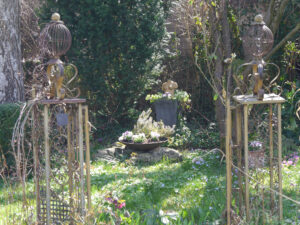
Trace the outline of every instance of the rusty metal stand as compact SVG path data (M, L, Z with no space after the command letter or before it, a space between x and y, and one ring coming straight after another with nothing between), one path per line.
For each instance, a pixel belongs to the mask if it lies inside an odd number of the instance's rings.
M53 99L49 100L41 100L37 102L35 106L37 110L33 111L33 129L32 133L33 142L35 171L37 210L37 220L38 224L47 224L66 223L75 224L74 218L78 215L82 217L86 216L86 207L89 211L91 207L90 160L89 128L88 117L88 107L83 104L87 101L84 99L66 99L60 100ZM54 170L58 170L58 164L51 158L55 155L61 154L65 160L63 165L67 170L60 179L64 180L53 185L54 180L58 180ZM55 119L56 108L65 109L63 125L59 124L58 119ZM36 130L38 125L43 128L43 135ZM60 189L65 190L58 193L54 192ZM40 106L44 109L39 112ZM43 119L38 120L38 116ZM68 199L68 201L63 201L63 199ZM57 144L58 140L62 142ZM63 186L58 188L59 184ZM39 120L41 124L37 124ZM40 158L44 156L44 159Z
M262 100L258 100L252 95L245 95L233 96L233 100L239 105L235 108L236 110L236 136L236 145L238 148L238 165L239 169L245 173L245 191L244 202L246 214L246 219L248 223L251 217L250 213L249 190L249 180L248 173L249 175L248 142L248 110L250 105L259 104L269 104L269 129L270 169L270 174L271 202L270 206L272 212L274 209L274 194L272 190L274 189L274 177L273 173L274 169L273 158L273 140L272 117L272 108L273 104L277 105L278 109L278 174L279 210L278 214L279 216L279 220L283 220L282 192L282 149L281 126L281 104L285 102L285 99L277 95L273 94L265 94L264 99ZM242 126L242 112L241 107L243 107L244 133L244 170L242 167L241 160ZM243 203L242 195L242 191L243 187L241 174L239 172L238 176L239 190L239 204ZM231 147L228 141L226 143L226 154L226 158L231 159L230 151ZM231 129L231 119L227 115L227 135L230 136L231 132L228 130ZM230 208L231 196L231 190L227 190L227 208L231 209ZM227 182L231 181L231 171L229 166L227 164ZM227 221L230 225L230 218L227 217ZM227 189L232 187L227 184ZM233 161L227 162L225 162L231 164ZM230 107L227 103L227 107L230 108ZM243 207L240 204L240 209ZM231 113L229 113L230 117L231 117Z

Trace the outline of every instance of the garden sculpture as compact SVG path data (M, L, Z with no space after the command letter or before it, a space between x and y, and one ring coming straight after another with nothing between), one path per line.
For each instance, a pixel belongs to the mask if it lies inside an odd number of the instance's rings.
M48 97L51 99L55 98L60 99L64 99L65 95L65 90L63 87L63 83L65 75L64 72L64 66L62 62L59 57L64 54L68 51L71 45L71 35L69 30L60 19L60 15L58 13L54 13L51 18L51 22L47 24L45 28L42 31L40 37L40 45L42 54L50 57L50 59L47 63L48 67L47 68L47 74L49 85Z
M252 56L252 60L250 63L246 63L240 66L252 65L252 73L251 75L254 79L253 95L259 100L263 100L265 91L264 88L264 82L266 79L264 76L264 68L267 64L271 64L277 67L278 72L274 79L269 83L268 90L272 84L277 78L279 74L279 69L277 65L271 63L267 63L263 60L263 56L265 56L271 49L273 45L274 40L272 31L266 26L264 21L262 15L257 15L254 22L252 23L250 28L247 33L247 35L243 38L243 42L246 53L250 54Z
M33 94L35 108L32 113L33 121L32 136L36 190L36 214L37 224L75 224L78 218L84 218L91 205L90 168L89 137L88 108L85 104L87 100L72 96L73 92L76 88L70 89L69 84L73 82L78 73L76 66L71 64L66 65L60 60L60 56L64 55L69 49L71 45L71 35L69 30L60 19L59 14L54 13L51 18L51 22L47 24L41 33L39 43L41 51L41 57L46 63L36 66L33 72L36 82L40 82L42 87L36 95L34 87ZM49 85L44 88L44 84L48 82ZM41 130L45 132L38 132Z
M170 96L174 96L174 92L176 88L177 90L178 86L177 82L171 81L173 80L168 80L168 81L162 84L162 90L166 93L168 93L172 95Z
M269 52L273 44L273 35L271 31L265 24L261 15L257 15L246 35L243 39L243 43L246 53L252 55L252 61L243 64L238 67L237 71L244 66L252 66L252 73L251 75L254 79L253 95L233 95L232 98L236 104L232 108L229 89L229 84L227 87L228 94L226 100L226 171L227 187L226 196L227 200L226 207L227 212L231 211L232 179L231 168L232 170L232 148L234 147L237 153L238 169L243 172L238 174L239 194L239 209L241 213L245 208L246 220L248 223L251 219L250 208L250 196L249 167L259 167L264 165L264 147L254 155L250 156L248 139L249 133L248 127L249 125L249 109L258 104L264 104L269 106L268 130L269 136L269 141L264 144L270 143L267 147L269 156L270 191L276 188L275 184L274 161L277 157L277 163L278 167L277 172L278 177L277 182L278 196L278 212L279 220L282 220L283 216L282 191L282 138L281 105L286 101L281 96L271 92L272 83L279 77L280 71L279 67L273 63L267 63L263 60L263 56ZM270 81L268 86L265 85L268 79L264 73L264 69L267 65L271 65L275 66L277 70L277 74L274 79ZM273 116L273 108L277 108L277 151L276 158L274 155L273 125L274 121ZM270 194L269 208L273 212L275 208L275 195L273 191ZM235 110L235 126L234 126L236 137L232 139L232 110ZM232 224L229 213L227 215L227 224ZM244 153L244 165L242 165L242 149ZM245 173L244 182L242 180L242 173ZM269 93L265 94L266 89Z

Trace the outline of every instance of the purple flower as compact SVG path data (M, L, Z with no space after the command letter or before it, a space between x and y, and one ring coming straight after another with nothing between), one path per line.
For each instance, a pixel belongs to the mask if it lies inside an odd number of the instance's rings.
M172 95L168 92L165 93L161 96L164 97L170 98L171 96Z
M256 148L262 148L262 142L258 141L252 141L251 143L250 141L250 146Z
M126 203L125 202L121 202L121 203L117 205L117 208L120 209L126 206Z
M105 198L108 202L113 203L113 199L111 197L107 197Z

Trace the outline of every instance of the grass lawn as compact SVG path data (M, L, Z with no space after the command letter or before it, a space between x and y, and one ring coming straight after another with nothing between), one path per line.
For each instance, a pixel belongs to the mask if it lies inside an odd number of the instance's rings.
M184 161L171 163L167 160L153 165L133 165L128 162L117 163L113 164L105 162L97 162L93 164L92 175L93 197L93 204L98 208L98 212L106 212L106 216L102 215L98 221L102 220L110 221L108 214L115 215L115 211L120 218L127 212L131 217L132 224L137 224L133 221L139 220L141 224L185 224L222 224L222 215L226 202L226 194L225 161L221 162L221 158L219 153L208 153L201 151L194 152L184 152ZM269 191L265 189L264 196L265 208L262 212L261 191L257 192L257 182L251 181L251 196L252 224L262 224L262 214L265 214L265 223L272 224L278 224L276 214L271 216L268 208L269 196ZM283 184L284 194L299 202L300 192L300 161L296 165L284 166L283 175ZM300 224L300 206L283 198L285 224ZM252 177L268 185L268 171L263 169L259 169L251 172ZM114 205L107 200L107 196L117 199L125 200L126 205L125 209L115 209ZM233 172L233 190L237 189L237 176ZM234 209L238 210L237 200L233 200ZM237 191L233 191L234 196L237 196Z
M226 197L225 160L221 161L221 154L213 152L209 153L202 151L184 152L184 158L182 162L172 162L165 160L155 164L144 164L134 165L129 160L121 162L113 162L97 161L92 163L91 171L92 181L92 199L94 210L92 216L92 224L118 224L122 220L124 224L147 224L151 225L160 224L223 224L222 215L226 202ZM15 188L13 193L19 197L7 205L9 193L3 185L0 191L0 224L12 224L4 222L13 211L14 224L20 224L18 218L22 219L21 196L21 188ZM284 194L299 202L300 198L300 161L295 165L283 165L283 186ZM257 182L251 182L251 205L252 219L250 224L262 224L262 212L261 192L257 192ZM284 210L284 224L300 224L300 205L283 198ZM265 190L264 198L266 211L264 211L266 224L278 224L276 213L271 217L268 209L269 191ZM252 171L252 177L268 184L268 175L266 170ZM233 194L237 197L237 176L233 171ZM33 182L28 182L28 194L33 192ZM238 211L237 198L233 198L232 206ZM34 200L30 203L34 206ZM28 197L33 199L32 195Z

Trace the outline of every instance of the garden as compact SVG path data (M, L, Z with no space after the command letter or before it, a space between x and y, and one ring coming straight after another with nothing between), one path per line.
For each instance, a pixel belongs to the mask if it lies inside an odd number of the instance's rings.
M268 1L226 0L215 1L205 0L133 0L81 1L21 0L16 4L5 0L0 5L5 19L0 19L1 40L0 71L0 150L0 224L96 224L169 225L231 224L235 225L286 224L296 225L300 223L300 29L299 4L297 0Z

